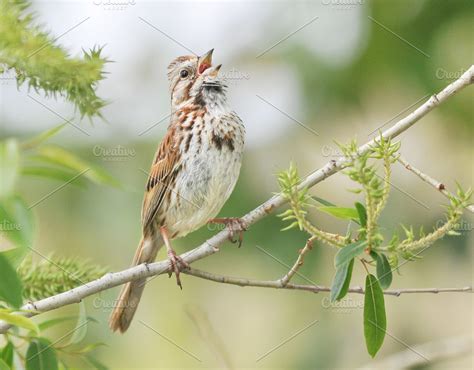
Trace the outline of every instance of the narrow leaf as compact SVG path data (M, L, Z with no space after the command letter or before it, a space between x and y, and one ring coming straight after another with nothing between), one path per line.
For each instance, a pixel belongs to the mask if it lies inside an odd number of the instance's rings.
M119 185L118 181L107 173L107 172L87 162L65 149L58 146L48 145L39 148L40 157L36 158L44 161L63 166L81 173L83 172L85 177L94 182L108 185L118 187Z
M18 246L25 247L31 246L33 239L33 230L34 226L33 221L33 215L26 204L23 199L18 196L12 196L0 200L0 232L8 239Z
M13 359L14 351L14 347L12 342L8 342L1 352L1 357L5 363L5 364L11 368L13 365Z
M367 223L367 214L366 209L363 204L359 203L361 202L356 202L355 205L355 207L358 213L358 218L362 227L365 227Z
M78 320L76 315L73 316L66 316L57 318L53 318L40 323L38 326L41 332L45 331L45 330L50 328L68 321L74 320Z
M92 343L85 346L84 347L74 351L74 353L79 354L85 354L90 352L98 348L105 346L107 346L107 344L102 342L98 342L96 343Z
M388 260L385 254L381 253L380 254L372 251L371 255L376 261L376 272L379 283L382 289L387 289L391 284L393 276L392 275L392 269Z
M36 335L40 334L39 333L39 329L37 325L30 319L26 317L17 314L0 311L0 320L7 322L12 325L26 329L31 330Z
M350 262L342 265L337 269L331 288L330 298L331 302L342 299L347 293L350 284L354 262L354 259L351 259Z
M58 362L57 358L56 353L50 342L46 339L42 338L35 338L30 344L27 351L26 356L26 370L58 370Z
M9 304L15 308L19 308L22 303L22 285L20 280L16 272L5 257L0 254L0 300L2 300Z
M12 248L0 253L0 255L3 255L8 261L12 267L16 269L21 263L28 254L29 253L29 249L25 247L19 246L21 247Z
M69 341L68 345L80 343L83 340L87 333L87 326L88 320L86 312L85 305L83 301L81 301L79 305L79 314L76 326L72 336L70 340Z
M50 138L55 135L64 128L67 124L68 123L64 123L45 131L34 137L26 141L21 144L23 148L30 148L35 147L41 144Z
M91 355L87 355L86 358L89 363L93 366L94 366L95 369L100 370L108 370L108 368L96 359Z
M312 198L324 206L328 206L331 207L336 206L335 204L322 198L315 196L312 197Z
M367 349L369 354L374 357L383 344L386 331L386 317L383 292L375 276L370 274L366 276L364 307L364 333Z
M338 251L335 257L335 265L336 269L341 265L349 263L351 259L355 258L363 252L367 243L363 241L358 241L347 245Z
M38 326L41 332L42 332L50 328L63 323L66 322L75 320L76 322L78 319L78 315L69 315L71 316L66 316L62 317L54 318L47 320L38 324ZM98 323L98 321L92 317L87 315L87 319L89 323L91 322Z
M4 360L0 358L0 370L9 370L11 369L10 365L9 367L5 361L4 363Z
M68 182L73 185L81 186L83 187L86 183L82 177L76 177L79 173L67 169L55 167L33 166L26 166L22 168L21 172L23 175L39 177L55 180L62 182ZM74 179L74 182L69 180Z
M0 180L0 198L8 196L13 192L15 183L18 176L20 159L20 155L17 141L13 139L8 139L8 140L0 142L0 171L1 175Z
M325 206L318 207L319 210L341 219L358 219L358 214L356 209L350 208L340 207L326 206Z

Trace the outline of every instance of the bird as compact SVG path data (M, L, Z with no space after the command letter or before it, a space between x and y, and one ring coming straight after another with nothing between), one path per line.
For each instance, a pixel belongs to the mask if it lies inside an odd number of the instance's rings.
M153 159L145 189L141 215L142 235L131 266L152 263L161 247L165 245L170 266L169 274L175 273L177 282L181 289L180 270L190 266L178 256L171 245L171 240L182 237L210 222L225 224L229 229L229 237L232 241L234 229L240 233L239 246L242 241L242 232L246 229L243 221L238 218L215 218L233 191L239 176L244 148L245 128L241 119L230 107L227 97L227 86L220 70L222 65L213 66L212 61L213 49L200 56L194 55L179 56L170 63L167 70L171 103L170 123ZM129 328L137 308L146 283L146 277L124 284L108 323L112 331L123 333Z

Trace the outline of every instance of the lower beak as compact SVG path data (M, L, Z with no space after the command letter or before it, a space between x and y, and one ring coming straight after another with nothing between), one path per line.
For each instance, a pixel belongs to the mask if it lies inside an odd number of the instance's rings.
M219 71L222 65L222 64L217 65L219 66L213 67L211 68L209 73L208 75L213 78L216 77L217 77Z
M198 65L198 70L199 74L202 74L207 68L211 67L212 63L212 57L213 51L214 49L209 50L207 53L200 57L199 56Z

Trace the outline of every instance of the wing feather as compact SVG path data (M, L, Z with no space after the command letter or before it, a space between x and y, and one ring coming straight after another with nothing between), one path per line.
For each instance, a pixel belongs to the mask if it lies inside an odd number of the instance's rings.
M176 169L179 165L179 157L178 144L175 139L174 130L169 130L161 144L155 155L154 161L151 167L144 197L142 209L142 223L144 231L150 228L153 223L155 216L163 205L163 201L167 193L172 191L171 186L176 173Z

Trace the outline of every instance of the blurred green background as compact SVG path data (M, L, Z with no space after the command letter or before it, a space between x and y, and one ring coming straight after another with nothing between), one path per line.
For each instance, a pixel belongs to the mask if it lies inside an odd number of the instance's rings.
M103 111L106 122L72 120L91 135L87 137L70 125L53 140L108 170L124 185L122 190L90 185L85 190L67 186L34 207L37 223L35 248L43 253L86 258L113 271L128 268L140 236L140 210L147 169L168 122L169 100L165 66L176 56L188 53L180 43L199 54L213 47L215 63L223 63L233 106L247 126L248 142L238 186L220 214L224 216L242 216L278 191L275 174L295 161L302 176L341 156L334 141L346 142L355 137L364 144L380 126L388 127L463 73L473 62L473 3L469 1L349 1L327 0L304 2L143 2L138 0L115 4L106 1L74 2L33 1L38 20L58 36L67 31L58 41L74 54L83 48L106 44L104 54L115 62L107 65L108 76L99 86L98 94L111 102ZM173 368L284 369L355 368L372 364L416 344L473 334L472 294L414 295L386 298L389 336L374 361L367 355L363 335L362 316L363 296L350 294L340 305L329 305L326 294L228 286L183 275L184 290L180 291L173 280L161 275L149 283L131 329L123 336L110 334L106 322L119 289L113 289L87 299L88 314L100 322L90 326L89 338L109 344L97 356L112 369L156 369ZM434 111L401 136L403 157L453 189L456 181L468 188L473 182L473 88L468 88ZM292 264L308 236L296 230L280 232L284 224L274 214L248 229L242 249L226 243L218 254L196 263L197 268L227 275L276 280L288 269L260 250L258 246L286 264ZM461 236L446 238L424 252L421 260L404 265L394 279L393 288L459 287L473 284L473 217L467 213ZM401 224L430 228L444 219L442 206L446 199L395 163L391 198L381 221L389 234ZM72 106L29 92L57 114L29 99L25 88L17 89L14 80L4 79L1 86L1 137L27 137L64 121L60 117L73 117ZM306 259L300 274L320 285L329 285L334 275L333 250L318 244ZM339 173L312 189L310 193L349 207L360 197L347 191L353 184ZM20 190L31 204L57 188L60 184L32 178L21 183ZM179 253L201 244L217 230L211 225L173 243ZM472 368L472 354L452 359L423 363L422 369ZM310 219L326 230L343 233L347 225L315 210ZM353 285L363 285L365 271L356 263ZM261 355L286 342L261 360ZM288 339L317 320L316 324ZM87 17L83 25L70 29ZM306 282L296 275L295 282Z

